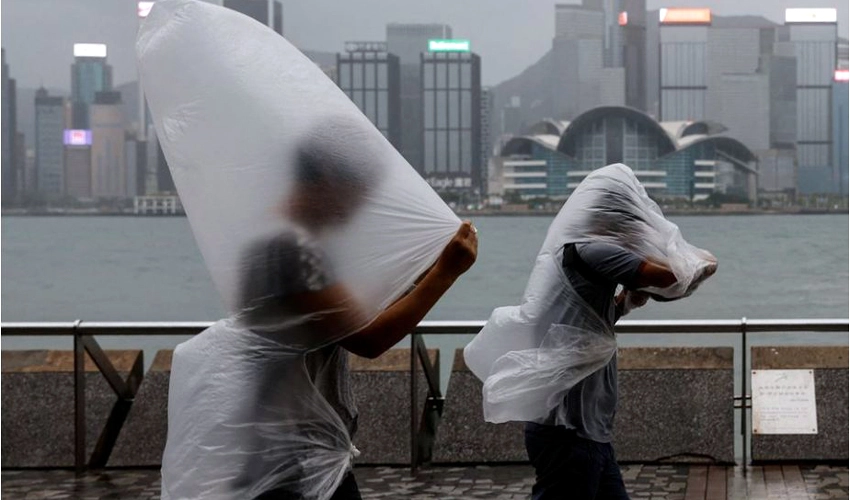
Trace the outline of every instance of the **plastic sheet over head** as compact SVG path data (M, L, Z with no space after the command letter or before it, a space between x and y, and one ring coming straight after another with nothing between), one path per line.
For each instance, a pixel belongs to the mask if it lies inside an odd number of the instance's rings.
M314 63L269 28L235 11L195 0L160 0L140 28L136 48L141 80L161 146L201 253L230 317L175 350L170 390L168 443L163 458L163 498L250 498L272 487L282 487L304 498L329 498L350 463L351 445L346 428L314 386L305 368L304 356L355 333L400 296L435 262L461 222L349 99ZM263 389L263 381L275 380L275 391Z
M704 270L717 262L711 254L686 242L676 225L665 218L656 203L651 200L629 167L615 164L594 171L578 186L552 222L529 279L521 305L496 308L483 329L464 350L465 361L473 373L483 381L483 407L485 420L496 423L511 421L543 421L551 418L569 390L583 379L606 365L617 352L615 332L573 289L562 268L564 246L570 243L599 241L616 244L646 259L655 259L666 263L677 277L676 283L667 288L647 288L642 291L661 301L675 300L691 295L705 278ZM554 414L555 423L565 423L566 414Z

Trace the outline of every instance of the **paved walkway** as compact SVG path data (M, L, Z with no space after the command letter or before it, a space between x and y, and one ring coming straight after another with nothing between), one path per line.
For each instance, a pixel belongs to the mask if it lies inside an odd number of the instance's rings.
M660 500L725 499L817 499L848 498L848 468L832 466L777 466L751 467L745 478L741 468L710 466L664 465L625 465L622 469L629 494L634 499ZM471 467L432 467L423 469L413 478L408 469L385 467L360 467L354 470L364 499L442 499L446 500L489 499L527 499L533 482L533 472L529 466L511 465L495 465ZM4 500L23 499L138 499L142 500L159 499L159 472L155 470L113 470L86 474L78 479L71 471L43 470L10 471L3 470L1 495Z

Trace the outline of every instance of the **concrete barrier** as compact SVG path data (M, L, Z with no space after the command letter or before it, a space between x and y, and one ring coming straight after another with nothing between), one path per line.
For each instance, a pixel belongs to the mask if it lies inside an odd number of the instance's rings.
M734 391L733 348L699 348L621 348L618 354L619 407L615 418L614 444L619 462L646 462L661 461L694 462L713 461L724 463L734 463L735 426L733 404Z
M410 460L410 386L409 367L410 351L406 349L392 349L376 360L370 360L351 355L350 362L353 389L359 412L358 429L353 441L362 453L356 463L369 464L407 464ZM160 466L167 435L167 402L171 363L173 351L164 350L158 352L150 369L146 375L109 462L109 466ZM427 384L420 370L418 381L418 408L421 413L427 393ZM439 373L439 356L437 350L428 350L431 362L436 364Z
M2 467L7 468L40 467L72 467L74 463L74 396L73 351L28 350L24 351L2 351L2 437ZM85 370L86 392L86 461L90 457L117 397L90 358L86 355ZM121 376L126 379L135 363L141 363L143 353L138 350L106 351L106 354Z
M731 348L624 348L619 352L619 407L615 422L615 448L620 462L665 460L695 462L711 460L734 463L733 352ZM483 421L481 383L468 369L463 361L462 350L457 350L455 356L452 377L449 382L443 419L438 430L434 461L442 463L527 461L522 423L492 424Z
M846 463L848 459L848 348L844 346L827 347L793 346L771 347L752 347L752 370L794 369L814 369L817 422L817 435L772 435L754 434L752 444L752 457L754 461L840 460Z
M409 464L411 459L410 442L410 349L392 349L374 361L351 355L350 360L351 364L353 389L359 413L358 428L353 441L361 453L355 463L362 464ZM423 374L420 369L417 373L417 417L420 421L426 398L428 386ZM430 349L427 354L439 374L439 351Z
M160 466L167 435L167 407L171 365L173 350L161 350L156 353L153 362L136 394L136 398L114 448L108 466Z
M482 384L464 363L462 348L455 352L452 371L446 394L446 402L441 422L437 430L433 462L438 463L520 462L528 461L524 445L524 424L520 423L493 424L484 422L482 411Z

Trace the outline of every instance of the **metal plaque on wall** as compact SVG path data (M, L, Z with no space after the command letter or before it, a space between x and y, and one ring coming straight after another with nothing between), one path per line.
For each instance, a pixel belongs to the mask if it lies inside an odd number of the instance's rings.
M752 410L753 434L817 434L817 422L814 377L813 370L752 370Z

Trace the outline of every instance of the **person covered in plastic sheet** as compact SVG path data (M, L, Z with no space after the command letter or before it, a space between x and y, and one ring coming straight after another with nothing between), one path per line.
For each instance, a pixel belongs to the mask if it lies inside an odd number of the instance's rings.
M369 322L358 306L357 290L349 289L339 278L319 240L320 235L349 221L380 180L381 170L371 162L367 146L356 153L343 155L326 146L327 133L339 132L339 127L323 124L324 130L298 147L294 187L280 207L287 222L278 232L249 244L242 258L239 313L235 316L236 334L248 339L236 354L230 352L217 358L207 346L193 351L206 364L222 363L222 377L230 377L232 403L213 410L234 414L233 424L221 424L201 437L203 449L190 451L199 456L183 460L175 442L174 463L187 470L162 471L174 491L205 492L198 497L273 499L361 499L349 462L358 453L349 440L357 428L358 415L351 388L348 353L375 359L409 334L461 274L470 268L477 256L477 231L469 221L463 223L435 262L407 292ZM309 347L317 336L333 336L339 332L356 332L317 348ZM200 469L216 469L212 479ZM328 478L343 463L340 476ZM206 387L208 380L199 380L196 387ZM209 455L224 454L217 462ZM242 367L227 373L229 365ZM327 483L338 485L328 492ZM215 339L221 345L229 340Z
M678 231L661 214L627 166L613 165L597 171L578 187L550 229L536 269L543 269L551 262L551 271L533 274L523 307L536 304L540 295L546 295L543 306L525 308L518 317L541 319L541 331L547 332L537 349L512 351L497 361L485 385L485 417L490 403L495 410L532 420L525 423L525 445L537 478L532 490L533 500L570 499L628 499L611 442L618 397L615 322L630 311L645 304L650 297L665 301L690 295L700 283L715 272L717 265L713 256L677 240ZM523 409L499 410L498 377L520 379L512 388L532 394L527 400L515 403ZM681 244L683 259L697 265L684 266L667 250ZM533 371L540 366L539 378L522 372ZM528 353L529 363L521 360L523 353ZM522 330L509 328L515 336ZM515 418L509 417L489 421L503 421ZM515 355L520 361L510 361Z
M580 381L570 390L558 409L540 423L527 422L525 430L525 448L538 477L533 490L533 500L570 498L581 499L624 499L628 498L611 442L613 437L613 424L618 400L617 381L617 358L615 354L606 365ZM617 321L633 309L644 305L650 296L637 290L648 287L666 288L676 283L676 277L664 262L640 257L625 246L603 241L589 241L564 245L562 261L563 271L576 292L612 330ZM609 221L607 229L616 231L616 222ZM558 412L565 416L565 421L558 426ZM707 268L707 273L713 272L713 268ZM618 287L623 290L615 294Z

